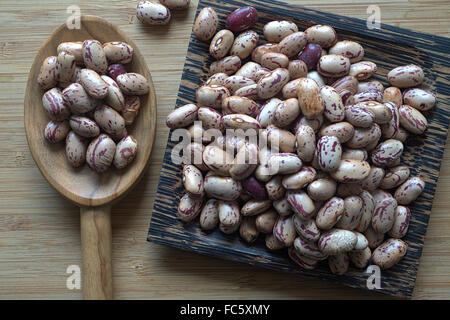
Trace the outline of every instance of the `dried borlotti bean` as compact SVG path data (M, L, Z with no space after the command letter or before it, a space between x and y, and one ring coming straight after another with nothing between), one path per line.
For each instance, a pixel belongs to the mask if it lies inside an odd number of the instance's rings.
M399 163L407 146L405 142L409 135L424 133L428 125L425 112L436 106L436 97L425 88L419 87L424 81L424 71L417 65L402 66L391 71L388 76L389 87L385 89L380 81L371 79L377 72L377 64L368 60L360 43L348 40L339 41L334 28L326 25L314 25L301 32L293 21L270 21L264 25L264 44L258 45L259 37L251 28L257 22L257 11L252 7L243 7L229 14L225 28L216 33L216 20L208 18L208 10L203 9L196 21L194 32L204 31L208 34L203 40L213 39L208 49L214 61L210 64L209 77L197 91L195 103L179 108L168 116L167 123L170 128L186 127L196 141L189 144L188 155L202 158L193 165L186 162L183 168L185 191L194 198L182 202L192 204L188 222L200 213L200 227L204 230L218 229L225 234L238 233L242 240L250 244L263 234L267 250L287 250L289 257L300 267L311 270L326 260L331 272L338 275L346 273L350 267L364 268L371 262L384 269L392 267L406 254L407 244L401 240L406 234L412 213L407 206L418 198L426 184L421 178L411 177L409 168ZM251 131L258 136L227 135L228 130ZM216 129L218 136L207 134L206 129ZM203 127L191 124L198 119ZM210 200L203 203L205 196Z

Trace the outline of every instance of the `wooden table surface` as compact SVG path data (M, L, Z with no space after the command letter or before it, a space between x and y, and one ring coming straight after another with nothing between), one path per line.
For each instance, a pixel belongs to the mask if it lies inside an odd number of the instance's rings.
M381 295L314 280L185 252L147 242L146 238L164 150L169 131L164 125L167 114L173 109L183 66L197 1L193 1L189 12L174 12L170 26L164 27L142 26L135 17L136 1L117 0L103 1L47 0L1 0L0 8L0 299L81 299L81 290L68 290L66 285L68 265L81 265L79 209L63 198L47 184L37 168L28 149L23 126L23 101L28 73L37 50L55 28L68 18L67 7L78 4L82 14L98 15L121 27L138 45L145 57L153 77L158 99L158 128L150 166L142 181L131 194L113 207L113 270L115 297L119 299L292 299L319 298L387 298ZM450 219L448 212L450 204L450 148L446 149L414 293L414 299L450 299ZM384 0L377 3L381 9L381 22L443 36L450 36L450 12L448 0ZM376 2L370 0L308 0L290 2L311 8L364 19L368 17L367 6Z

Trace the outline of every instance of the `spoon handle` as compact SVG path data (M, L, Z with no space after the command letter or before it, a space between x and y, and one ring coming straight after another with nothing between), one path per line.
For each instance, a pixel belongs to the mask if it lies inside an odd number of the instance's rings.
M81 242L82 248L83 270L82 268L83 295L84 299L89 300L113 299L111 254L112 250L111 215L111 206L102 206L100 207L81 207L80 212Z

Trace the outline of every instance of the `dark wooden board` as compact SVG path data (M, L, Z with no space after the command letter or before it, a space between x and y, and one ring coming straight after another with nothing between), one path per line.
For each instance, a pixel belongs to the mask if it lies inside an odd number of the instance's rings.
M314 24L329 24L335 28L340 38L354 40L362 44L366 52L366 59L375 62L378 66L378 72L374 78L381 81L386 86L386 74L394 67L411 63L418 64L424 69L426 80L423 87L430 89L437 95L438 103L434 110L426 113L429 123L429 127L425 135L411 137L407 142L401 162L411 168L412 175L418 175L426 181L425 191L411 206L412 216L408 233L404 239L408 244L408 251L403 260L393 268L382 272L381 281L381 288L374 291L401 297L410 297L413 291L431 209L448 130L450 101L450 64L448 52L450 48L449 39L382 24L381 29L368 30L365 21L290 5L276 1L249 0L245 1L223 1L201 0L198 7L198 11L207 6L211 6L217 11L220 21L219 29L224 27L226 16L236 8L247 5L253 5L259 11L259 20L254 30L258 31L263 42L262 27L271 20L293 20L303 30ZM367 280L370 274L351 267L349 272L341 277L331 274L326 263L321 263L317 270L309 271L300 268L288 258L286 250L278 252L271 252L266 249L262 238L252 245L247 244L236 234L228 236L217 230L211 233L207 233L201 230L197 222L187 225L179 221L176 217L178 202L184 193L181 177L181 167L173 164L170 159L171 150L177 143L171 141L171 131L166 150L147 240L154 242L186 250L263 267L336 282L352 287L367 289ZM209 43L201 42L192 33L177 100L176 107L189 103L195 103L195 91L207 78L207 71L212 60L208 53Z

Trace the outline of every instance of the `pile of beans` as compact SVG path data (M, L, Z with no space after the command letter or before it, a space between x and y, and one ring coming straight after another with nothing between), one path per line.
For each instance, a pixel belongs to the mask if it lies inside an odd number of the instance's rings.
M44 129L44 138L51 143L57 143L65 140L66 146L66 155L69 162L73 167L81 167L86 161L92 170L100 173L104 172L113 164L118 169L124 168L134 160L137 150L137 140L132 136L127 134L127 126L132 124L139 111L140 105L140 96L149 93L149 84L145 77L137 73L128 73L124 65L133 61L134 49L125 42L110 42L102 44L96 40L87 40L83 42L65 42L60 44L57 49L57 56L51 56L46 58L43 63L37 81L40 87L45 91L42 100L44 110L51 120Z
M269 251L287 248L290 258L303 268L313 269L326 258L333 274L345 274L351 261L356 268L365 268L370 262L386 269L398 263L407 252L407 244L401 240L407 232L411 213L407 206L421 194L426 185L420 177L411 177L409 168L400 163L405 141L410 134L423 134L427 127L427 120L421 112L435 107L436 99L432 93L419 87L424 81L424 72L418 65L406 65L391 70L386 77L391 87L384 89L382 82L369 80L378 71L375 63L364 60L364 48L357 42L339 39L332 26L314 25L301 32L292 21L272 21L263 26L266 43L259 45L260 35L250 29L257 21L257 11L251 7L241 8L228 15L226 29L217 32L218 16L212 7L202 9L195 22L193 31L201 41L210 41L210 54L217 60L210 65L211 76L196 92L196 103L178 107L166 118L169 128L188 128L193 140L187 148L193 158L202 159L201 163L183 165L183 181L186 193L179 201L178 216L181 221L190 222L199 217L202 230L212 230L218 227L225 234L239 233L243 240L252 243L262 234ZM215 128L224 134L226 129L254 129L259 131L259 139L265 138L270 146L264 149L242 136L219 136L214 139L205 133L208 128ZM237 162L237 159L256 159L256 163L251 161ZM278 151L273 151L275 142L279 142ZM201 127L193 124L195 120L201 121Z
M147 1L142 1L138 3L136 10L136 15L139 21L145 24L154 25L166 25L170 22L171 18L171 14L170 10L184 10L188 9L190 4L190 0L160 0L160 3L153 2Z

